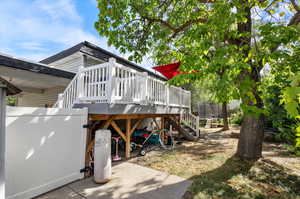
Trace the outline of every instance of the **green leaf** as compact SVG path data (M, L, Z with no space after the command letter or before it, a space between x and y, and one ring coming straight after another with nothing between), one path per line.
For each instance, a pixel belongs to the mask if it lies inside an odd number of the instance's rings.
M289 114L290 115L293 117L295 117L299 114L297 109L298 107L298 103L294 101L292 101L287 103L286 102L285 107Z

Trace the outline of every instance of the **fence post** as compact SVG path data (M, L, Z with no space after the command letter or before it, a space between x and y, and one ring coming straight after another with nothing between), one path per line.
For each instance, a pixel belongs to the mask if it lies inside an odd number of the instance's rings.
M107 94L108 103L110 103L110 104L114 102L115 92L115 73L116 63L116 59L112 57L110 59L109 57L108 72L108 82L107 86L108 85L106 94Z

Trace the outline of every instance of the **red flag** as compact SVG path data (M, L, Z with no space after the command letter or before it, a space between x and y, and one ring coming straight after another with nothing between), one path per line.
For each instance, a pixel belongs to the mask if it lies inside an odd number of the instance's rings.
M174 63L158 66L153 67L153 69L159 72L163 75L168 79L171 79L177 75L183 73L178 70L180 65L182 64L180 62L176 62Z

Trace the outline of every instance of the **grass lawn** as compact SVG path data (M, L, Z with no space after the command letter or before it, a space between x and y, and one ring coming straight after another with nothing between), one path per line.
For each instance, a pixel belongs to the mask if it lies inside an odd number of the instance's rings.
M192 180L193 184L185 194L184 199L207 199L212 198L216 199L237 198L261 198L300 199L300 158L289 154L280 144L268 143L264 144L263 158L256 162L242 161L234 157L238 139L232 138L231 133L239 129L222 132L218 132L219 128L210 130L202 131L203 138L196 143L188 142L176 147L176 151L152 154L136 158L130 161L138 164Z

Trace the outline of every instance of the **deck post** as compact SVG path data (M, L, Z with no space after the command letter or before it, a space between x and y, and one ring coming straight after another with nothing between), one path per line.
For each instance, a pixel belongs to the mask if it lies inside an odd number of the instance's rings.
M115 69L116 59L112 57L110 58L109 58L108 75L108 86L106 94L107 94L108 103L110 103L110 104L114 102L114 98L115 82Z
M143 79L142 87L141 87L143 91L142 95L142 99L144 100L142 100L144 104L147 104L148 102L147 95L148 97L148 73L146 72L144 72L142 73L144 78Z
M80 67L78 73L79 74L77 84L77 92L78 97L77 99L79 103L80 101L80 99L84 97L84 72L81 71L85 68L84 67Z
M63 106L64 102L63 104L64 100L63 102L64 98L64 94L63 93L59 93L61 94L58 94L58 102L57 107L60 108L64 108Z
M130 158L131 141L131 119L126 119L126 141L125 154L125 158L128 159Z
M170 87L168 86L166 86L166 107L167 111L169 111L170 99Z

